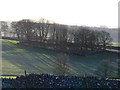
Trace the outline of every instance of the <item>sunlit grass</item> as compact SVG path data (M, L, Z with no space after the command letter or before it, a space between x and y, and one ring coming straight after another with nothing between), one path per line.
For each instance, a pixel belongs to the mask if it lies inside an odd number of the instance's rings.
M16 76L0 76L0 79L5 79L3 78L10 79L16 79L18 77Z
M115 80L120 81L120 79L111 79L107 78L106 80Z
M4 40L4 39L1 41L6 42L13 44L16 44L20 41L12 40Z
M7 41L13 44L16 44L20 41L13 40L9 40Z
M117 46L115 47L119 46L120 48L120 43L114 42L112 42L112 46Z
M16 47L15 52L25 52L27 50L23 49L17 48Z

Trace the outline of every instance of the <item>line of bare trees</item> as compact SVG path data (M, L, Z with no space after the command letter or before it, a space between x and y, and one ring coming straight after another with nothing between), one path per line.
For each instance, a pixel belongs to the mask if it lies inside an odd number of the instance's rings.
M101 31L93 30L92 29L88 27L78 26L71 26L54 23L50 23L48 20L42 19L39 21L34 21L27 19L23 19L25 20L15 21L17 22L12 22L10 26L12 28L10 29L9 27L7 23L8 22L0 22L0 29L1 31L4 35L4 37L11 36L7 33L10 32L9 34L13 34L12 36L17 36L17 37L20 42L21 43L25 43L29 45L41 46L46 47L52 47L53 49L57 49L65 51L80 53L80 52L82 53L85 51L97 51L101 50L106 49L106 46L109 45L112 40L109 33L105 31ZM64 67L60 63L60 67L62 67L65 69L67 67ZM120 77L120 69L119 67L118 69L119 73L118 73ZM105 71L105 76L106 78L107 74ZM106 66L108 65L103 65ZM120 63L119 66L120 67Z
M36 22L29 19L24 19L16 22L12 22L11 25L12 30L14 31L18 39L21 43L29 43L29 45L44 46L51 47L55 49L64 50L72 50L70 51L76 50L76 52L83 51L91 51L105 49L107 45L109 45L112 40L109 33L105 31L100 31L92 30L92 29L88 27L78 26L77 27L65 25L54 23L50 23L48 20L42 19ZM1 30L3 30L5 36L6 35L7 27L6 23L2 23L1 26Z

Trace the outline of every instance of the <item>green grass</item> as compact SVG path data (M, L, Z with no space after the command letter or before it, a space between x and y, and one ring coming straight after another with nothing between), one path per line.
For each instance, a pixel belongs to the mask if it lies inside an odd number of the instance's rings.
M5 79L3 78L10 79L16 79L18 77L14 76L0 76L0 79Z
M114 42L112 42L112 46L115 46L118 47L116 46L120 47L120 43Z
M34 48L26 46L22 46L15 44L18 42L14 40L2 40L2 73L5 75L24 75L24 70L26 70L28 74L29 73L38 73L36 74L44 73L48 73L53 74L55 69L55 64L57 56L59 53L57 52L45 49L38 48ZM99 62L103 59L110 59L110 60L115 68L117 67L116 58L117 60L117 54L109 53L102 53L100 54L92 55L84 57L82 56L73 55L69 55L69 60L68 62L70 69L71 74L76 75L84 75L86 73L93 76L94 72L99 64Z

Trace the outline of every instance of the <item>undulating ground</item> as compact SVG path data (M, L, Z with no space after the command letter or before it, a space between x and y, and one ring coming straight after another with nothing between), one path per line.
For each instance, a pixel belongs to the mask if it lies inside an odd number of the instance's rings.
M27 72L28 73L48 73L53 74L55 69L55 62L57 59L58 54L60 54L61 53L45 49L29 47L27 46L21 46L16 44L17 42L18 41L10 40L2 40L2 73L5 75L23 75L25 69ZM114 66L113 72L114 70L116 74L117 69L117 65L116 61L117 57L117 54L111 53L103 53L99 54L91 55L84 57L85 56L81 56L73 55L74 54L69 55L69 59L68 63L70 68L70 73L76 75L84 75L85 73L91 75L93 75L96 69L99 65L100 61L104 59L109 59L111 61L113 68Z

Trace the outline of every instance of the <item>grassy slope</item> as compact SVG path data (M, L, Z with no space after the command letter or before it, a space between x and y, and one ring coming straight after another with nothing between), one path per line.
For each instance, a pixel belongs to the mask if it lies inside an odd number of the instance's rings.
M53 73L55 67L55 63L56 57L58 53L59 52L56 52L44 49L38 48L32 48L25 46L20 46L16 45L16 41L10 40L3 40L2 43L2 66L3 74L7 74L18 75L24 74L24 70L25 70L29 73ZM102 54L93 55L85 57L73 55L69 55L70 59L68 62L68 63L70 67L70 72L76 75L83 75L85 73L89 74L93 74L94 71L99 64L100 60L105 59L110 59L113 63L111 64L115 67L117 66L115 62L117 57L117 55L116 54L106 53L100 53Z

